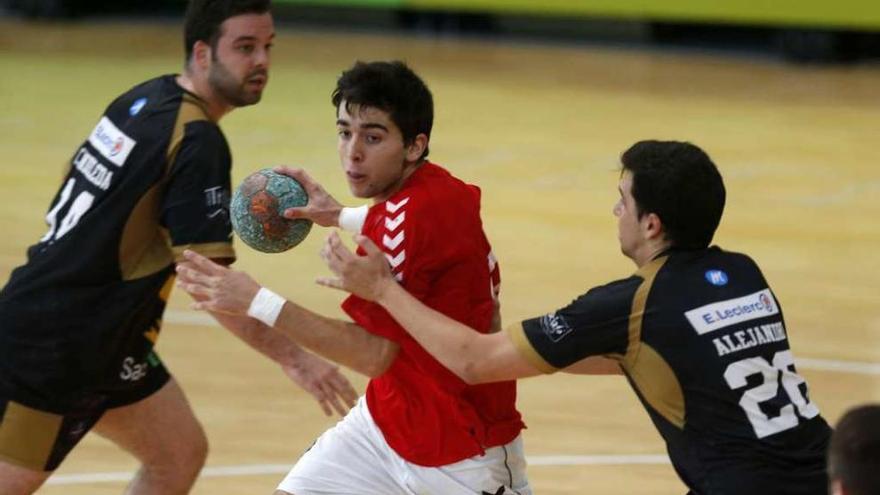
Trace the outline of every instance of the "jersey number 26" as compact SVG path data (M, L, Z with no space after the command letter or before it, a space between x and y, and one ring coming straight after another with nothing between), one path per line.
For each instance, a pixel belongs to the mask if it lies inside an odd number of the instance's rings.
M800 416L808 420L820 414L818 408L805 397L800 388L806 381L793 371L794 359L790 350L779 351L774 355L772 365L761 357L754 357L735 362L729 365L724 374L724 378L733 391L747 386L747 378L752 375L759 374L763 376L763 383L745 391L739 403L746 414L758 438L762 438L796 427L800 421L794 411L795 406ZM782 385L789 399L788 403L780 409L778 416L771 418L761 410L760 404L776 398L778 393L780 372Z

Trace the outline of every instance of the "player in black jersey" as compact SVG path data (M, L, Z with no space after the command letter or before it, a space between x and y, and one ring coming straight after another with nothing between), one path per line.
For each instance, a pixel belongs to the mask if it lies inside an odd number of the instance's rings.
M128 493L188 493L206 457L206 439L182 392L153 350L174 278L174 263L186 247L223 262L234 261L228 207L230 192L230 151L217 122L234 108L257 103L267 82L274 28L268 0L193 0L188 7L185 30L186 62L184 74L163 76L143 83L122 94L109 105L84 143L74 153L69 170L47 215L48 232L29 250L27 263L15 270L0 296L0 494L9 495L33 493L91 428L136 456L143 464ZM344 413L342 401L351 404L357 395L336 367L303 351L286 338L250 318L233 319L218 314L222 323L253 347L280 363L287 374L317 398L329 415L331 406Z
M821 495L829 489L824 460L831 430L808 395L806 383L796 370L780 305L756 264L747 256L709 246L722 215L726 194L721 176L708 156L690 143L642 141L623 153L619 201L615 206L622 252L639 267L632 276L594 288L559 310L517 324L498 334L480 335L422 305L395 284L380 250L362 237L356 239L369 255L356 257L332 234L322 253L337 277L321 281L326 285L344 289L381 303L424 347L469 384L532 376L564 369L576 372L601 373L621 368L665 441L674 467L692 494L707 495Z

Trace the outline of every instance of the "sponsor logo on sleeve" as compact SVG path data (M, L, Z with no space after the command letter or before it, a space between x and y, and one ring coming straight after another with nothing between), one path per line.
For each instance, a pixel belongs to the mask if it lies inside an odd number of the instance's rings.
M558 342L567 335L572 332L572 328L568 323L563 316L554 312L541 317L540 323L543 330L553 343Z
M130 116L134 117L136 115L143 109L146 104L148 100L145 96L134 101L132 105L130 106L129 111Z
M208 211L207 217L212 220L218 217L228 218L229 214L228 213L230 201L230 196L227 190L222 186L216 186L204 190L206 207Z
M701 335L736 324L778 314L779 310L769 289L765 289L743 297L718 302L693 309L685 312L685 316L697 332Z
M136 144L136 142L121 131L105 116L103 116L89 137L89 142L101 155L112 163L119 167L122 167L130 153Z
M717 286L723 286L727 284L729 279L726 273L721 270L713 269L705 272L705 279L711 284Z

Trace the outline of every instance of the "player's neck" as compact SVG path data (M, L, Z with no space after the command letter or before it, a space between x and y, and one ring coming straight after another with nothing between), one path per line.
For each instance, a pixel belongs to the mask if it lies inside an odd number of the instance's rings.
M399 179L394 183L377 195L372 197L373 205L387 200L399 191L415 171L419 169L425 162L425 160L417 160L419 161L407 163L404 165L404 169Z
M224 101L213 89L206 78L186 72L177 77L176 81L182 88L198 97L204 104L207 115L212 121L217 122L234 108Z
M637 249L631 258L634 261L638 268L640 268L649 263L671 247L671 243L665 239L659 240L658 240L645 243Z

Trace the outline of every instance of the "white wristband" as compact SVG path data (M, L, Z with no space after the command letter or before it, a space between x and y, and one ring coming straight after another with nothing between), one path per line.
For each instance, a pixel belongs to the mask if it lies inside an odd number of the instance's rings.
M360 233L364 224L369 208L368 204L362 206L353 208L349 207L343 207L340 212L338 222L339 227L351 233Z
M247 315L252 317L273 328L277 319L286 301L284 298L262 286L251 302L247 312Z

